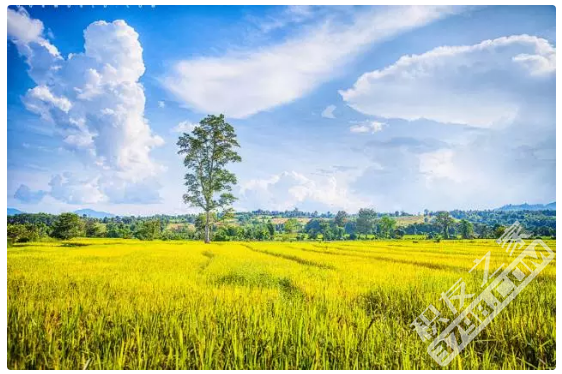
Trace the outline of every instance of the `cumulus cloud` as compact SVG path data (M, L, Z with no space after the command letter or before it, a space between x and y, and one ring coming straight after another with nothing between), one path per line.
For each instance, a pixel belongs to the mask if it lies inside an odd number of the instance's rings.
M291 171L282 173L263 179L253 179L241 184L240 189L240 202L246 209L256 207L268 207L275 210L288 210L296 208L307 210L329 210L346 209L350 211L356 211L360 206L365 206L368 202L358 198L346 186L344 180L339 180L333 175L325 176L318 179L312 179L298 172Z
M51 180L49 184L50 188L49 195L58 200L71 204L94 204L103 202L107 200L107 197L100 191L99 184L99 177L82 179L71 173L68 172L61 175L55 175Z
M44 119L48 121L53 121L51 114L51 110L56 111L57 109L61 111L65 114L67 114L73 105L66 97L62 96L58 97L53 94L48 87L41 85L29 90L23 100L26 109L39 115Z
M166 103L163 101L158 101L158 107L160 108L164 108L166 107Z
M398 34L427 24L451 13L451 8L441 7L390 7L386 8L362 9L343 22L339 19L329 18L311 28L307 28L298 36L279 44L252 51L231 53L218 57L203 57L178 61L169 73L162 78L163 85L175 96L178 101L195 110L207 113L223 113L230 117L241 118L291 102L311 92L322 83L334 77L343 66L372 44L392 37Z
M48 189L34 191L24 184L20 185L14 196L18 200L24 203L33 204L37 204L46 196L53 198L61 202L72 205L95 204L105 203L109 202L113 204L149 204L160 203L162 200L158 192L161 186L156 179L146 179L138 183L130 183L122 179L116 178L110 178L111 174L106 174L102 173L94 177L68 172L54 175L50 180Z
M440 47L419 55L403 56L395 63L383 69L363 74L350 89L339 92L348 105L361 113L388 118L399 118L409 120L424 118L444 123L464 124L476 127L485 128L509 125L526 110L530 102L538 102L537 98L544 98L550 102L555 79L555 49L546 39L525 35L520 35L487 40L475 45Z
M121 19L113 22L97 21L89 25L84 32L84 52L71 54L66 58L61 57L57 50L43 37L43 26L41 21L32 19L22 7L16 11L8 8L8 35L28 64L30 77L38 84L25 94L23 101L27 109L54 123L65 147L72 150L83 159L87 166L96 166L104 178L120 181L122 186L130 189L133 184L146 184L147 180L160 174L166 168L152 160L151 151L164 143L163 139L153 133L144 115L145 101L144 89L139 80L145 71L141 46L136 31ZM72 196L77 196L77 192L72 189L73 181L63 178L52 181L52 196L60 199L68 192L72 192ZM84 184L83 188L89 190L91 202L108 199L93 191L100 190L96 186L105 182L97 179ZM71 201L84 200L80 197L72 197Z
M333 113L336 108L337 107L333 105L329 105L322 111L321 116L325 118L327 118L334 119L335 117Z
M31 19L25 9L20 7L17 11L9 8L7 10L7 28L8 36L19 43L26 44L43 40L43 25L41 21Z
M350 126L350 132L355 133L374 133L382 131L384 126L386 126L386 124L381 122L375 121L366 121L362 123Z
M58 64L62 59L59 52L56 47L49 42L43 35L44 28L41 21L32 19L23 7L20 7L16 10L9 8L7 10L7 33L8 37L16 46L20 55L24 57L28 65L28 72L31 78L39 84L45 83L60 66Z
M174 127L173 127L171 131L177 133L188 133L193 131L197 125L197 124L194 123L189 121L183 121L179 123Z
M146 179L142 182L131 184L118 179L104 179L102 184L100 185L100 189L107 198L114 204L154 204L162 202L162 199L159 192L162 186L157 179L151 178L153 179Z

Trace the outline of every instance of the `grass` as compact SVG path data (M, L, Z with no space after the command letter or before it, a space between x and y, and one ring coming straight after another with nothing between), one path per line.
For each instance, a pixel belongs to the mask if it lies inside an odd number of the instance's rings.
M455 241L381 241L317 243L234 242L205 245L197 242L142 242L134 240L82 239L66 243L29 243L8 248L8 368L13 369L385 369L440 369L425 351L427 347L409 325L430 303L443 310L439 297L462 276L470 292L479 292L482 271L469 272L474 260L491 251L490 272L502 263L512 261L501 247L491 240ZM447 367L469 369L515 369L554 368L556 360L555 285L556 267L554 259L513 302ZM555 240L546 242L555 251Z

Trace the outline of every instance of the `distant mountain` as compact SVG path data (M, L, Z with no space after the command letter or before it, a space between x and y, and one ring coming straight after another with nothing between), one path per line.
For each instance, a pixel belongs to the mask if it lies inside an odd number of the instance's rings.
M87 216L93 218L100 218L98 219L105 218L110 218L115 217L115 215L110 213L92 210L93 209L82 209L74 211L74 213L79 215L80 216L86 215Z
M512 204L502 206L502 207L496 209L494 210L503 211L520 211L525 210L529 211L550 210L556 210L556 202L551 202L553 203L545 204L528 204L526 203L518 205L510 205Z
M16 215L25 213L17 209L13 208L7 208L7 215L9 216Z

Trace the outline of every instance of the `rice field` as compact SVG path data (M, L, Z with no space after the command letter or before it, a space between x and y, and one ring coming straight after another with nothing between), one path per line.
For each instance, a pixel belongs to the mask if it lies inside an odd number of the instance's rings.
M479 258L491 251L490 272L514 259L492 240L455 241L417 241L411 240L315 243L309 242L232 242L205 244L197 242L147 242L114 239L81 239L63 243L26 243L7 248L7 360L9 369L440 369L426 351L428 342L423 342L409 324L431 304L442 310L441 296L462 276L470 293L479 291L483 270L468 272ZM556 361L556 262L555 258L446 368L453 369L554 369ZM555 241L549 240L547 244L555 251Z

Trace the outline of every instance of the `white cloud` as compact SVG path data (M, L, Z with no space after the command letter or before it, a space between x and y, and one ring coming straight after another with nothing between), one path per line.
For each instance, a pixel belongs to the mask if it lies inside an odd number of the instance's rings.
M50 113L51 109L58 109L66 114L71 109L72 105L70 101L66 97L62 96L58 97L52 94L48 87L43 85L40 85L28 90L27 93L23 99L24 104L27 109L39 115L44 119L49 121L53 121Z
M107 200L107 197L100 191L99 184L99 177L88 179L80 179L71 173L64 173L64 174L54 176L49 184L50 188L49 195L60 201L61 201L71 204L94 204L103 202Z
M372 44L392 37L399 33L423 26L452 12L451 8L439 7L390 7L386 8L362 9L343 22L330 18L326 18L314 28L309 28L299 36L288 40L283 43L253 51L238 53L229 53L221 57L204 57L177 62L169 73L162 78L163 85L175 96L178 101L195 110L206 113L223 113L229 117L242 118L291 102L309 93L322 83L333 78L343 66Z
M425 176L429 182L430 181L441 178L449 179L455 182L464 182L466 175L461 172L454 162L454 151L450 149L440 149L432 152L423 153L419 155L419 172Z
M42 84L48 81L52 75L59 67L58 63L62 58L56 47L43 37L43 25L41 21L32 19L23 7L19 7L16 11L7 7L7 34L9 39L15 44L20 55L24 57L29 67L28 72L30 76L37 84Z
M43 26L42 21L30 19L26 10L21 6L17 11L9 8L7 10L7 28L8 36L21 43L30 43L39 41L43 39Z
M131 183L121 178L115 178L114 173L102 172L94 177L89 176L88 173L80 173L66 172L52 176L48 184L48 189L32 191L26 184L21 184L14 196L18 201L29 204L37 204L45 197L49 197L66 204L76 205L85 204L101 204L105 203L118 204L150 204L162 202L159 192L161 185L153 178L148 178L139 182Z
M368 205L367 201L360 199L345 186L345 179L339 181L334 174L315 179L311 179L295 171L291 171L271 176L270 178L250 180L240 185L240 204L247 209L258 207L267 207L274 210L287 210L297 208L305 210L329 210L346 209L350 211L356 211L359 207Z
M87 166L96 166L98 171L106 178L129 190L137 183L144 185L148 179L158 176L166 168L155 162L150 155L153 148L160 146L165 142L160 136L153 134L148 122L144 116L145 100L144 90L139 80L145 71L142 55L143 51L136 32L122 20L112 22L98 21L89 25L84 32L84 52L70 55L64 60L52 45L42 37L43 26L40 20L32 20L24 10L14 11L8 8L10 23L8 36L26 59L31 77L38 85L29 90L23 99L26 108L55 123L58 133L66 147L72 150L83 159ZM52 196L61 199L72 185L72 180L54 181ZM99 202L104 192L96 195L94 185L107 183L101 179L86 185L92 186L89 192L92 199ZM29 25L33 26L33 32L24 32ZM72 197L75 202L81 199Z
M475 45L465 46L440 47L420 55L403 56L394 64L383 69L363 74L351 88L340 92L347 104L361 113L389 118L399 118L410 120L424 118L446 123L456 123L485 128L510 124L530 102L529 98L540 96L553 84L555 77L555 48L546 40L532 36L520 35L487 40Z
M382 131L384 126L386 126L386 124L381 122L375 121L366 121L365 123L350 126L350 132L355 133L374 133Z
M333 105L329 105L322 111L321 116L325 118L327 118L334 119L335 117L333 113L336 108L337 107Z
M177 133L188 133L193 131L197 125L198 124L193 123L189 121L183 121L179 123L170 131Z
M160 108L164 108L166 107L166 103L163 101L158 101L158 107Z

